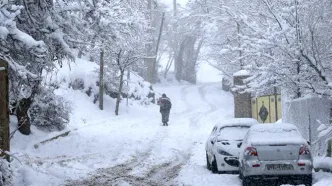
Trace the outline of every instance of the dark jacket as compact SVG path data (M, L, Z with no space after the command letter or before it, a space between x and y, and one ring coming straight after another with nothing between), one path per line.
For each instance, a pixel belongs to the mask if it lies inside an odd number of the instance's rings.
M172 106L170 99L167 97L161 97L159 100L160 108L160 112L169 112Z

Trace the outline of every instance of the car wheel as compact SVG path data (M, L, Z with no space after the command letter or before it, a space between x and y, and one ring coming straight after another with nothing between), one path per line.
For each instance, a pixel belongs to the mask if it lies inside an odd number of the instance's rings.
M245 186L251 186L251 184L255 185L251 182L254 180L249 179L251 178L246 177L242 177L242 185Z
M303 184L306 186L312 186L312 175L308 176L306 176L303 180Z
M206 155L207 169L210 170L211 170L211 164L208 157L207 153L206 151Z
M241 171L239 171L239 179L243 180L241 179L243 179L243 175Z
M218 174L217 162L215 156L214 159L212 162L211 169L212 169L212 173L216 174L217 172Z

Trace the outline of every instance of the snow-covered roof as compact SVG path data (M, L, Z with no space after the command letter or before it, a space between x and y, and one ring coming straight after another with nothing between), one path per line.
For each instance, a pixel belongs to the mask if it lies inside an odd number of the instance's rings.
M250 72L246 70L241 70L239 71L234 73L233 76L249 76L250 74Z
M250 127L255 124L258 124L258 121L256 119L250 118L233 118L231 119L227 119L220 122L215 125L219 127L219 128L229 126L246 126Z
M282 123L267 123L265 124L258 124L251 127L249 132L250 134L248 138L249 142L254 145L259 145L278 144L305 144L307 143L305 139L304 139L296 126L292 124Z

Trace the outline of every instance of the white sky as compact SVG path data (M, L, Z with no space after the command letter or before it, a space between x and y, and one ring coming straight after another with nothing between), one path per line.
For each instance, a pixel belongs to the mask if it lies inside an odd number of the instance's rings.
M159 0L157 1L165 4L169 6L172 6L173 2L173 0ZM177 4L178 3L182 5L185 5L186 4L188 0L177 0Z

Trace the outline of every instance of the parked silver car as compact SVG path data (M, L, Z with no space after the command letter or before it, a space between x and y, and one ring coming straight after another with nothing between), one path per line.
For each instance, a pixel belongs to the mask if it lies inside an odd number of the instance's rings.
M239 165L238 158L239 150L240 150L237 146L238 143L241 142L251 126L258 123L258 121L254 119L250 118L237 118L233 119L230 119L222 121L215 125L206 143L206 156L207 168L214 173L221 172L239 172L238 165Z
M313 166L311 154L308 143L302 136L295 125L282 123L276 123L274 124L261 124L255 125L250 128L243 141L243 142L238 145L241 149L239 156L240 166L239 164L240 172L240 178L242 178L243 186L255 185L255 182L266 179L277 179L286 182L294 182L294 184L303 184L307 186L312 186L312 170Z

